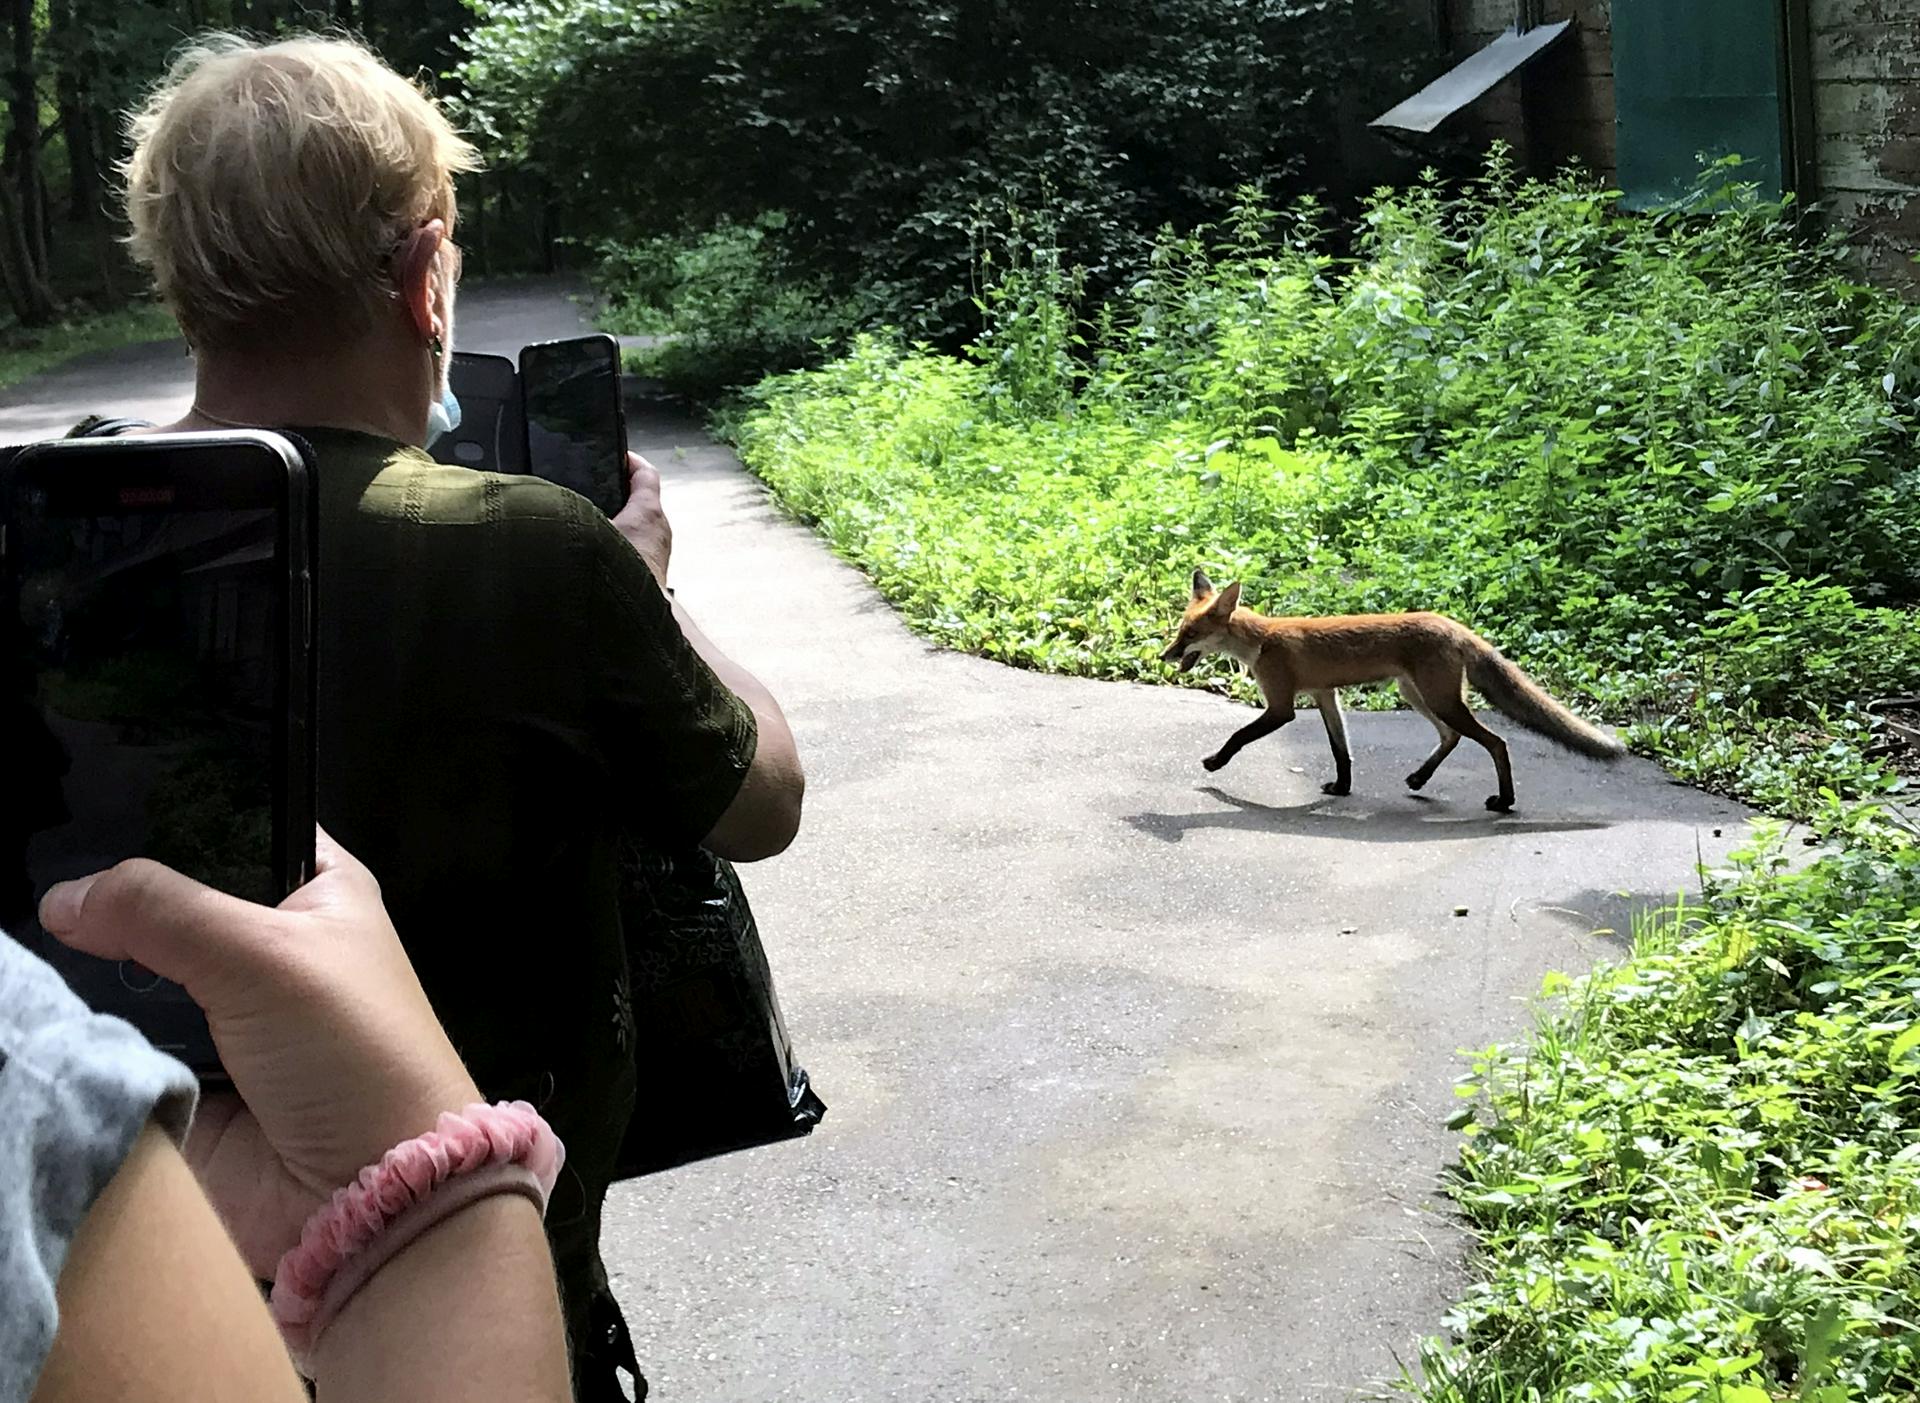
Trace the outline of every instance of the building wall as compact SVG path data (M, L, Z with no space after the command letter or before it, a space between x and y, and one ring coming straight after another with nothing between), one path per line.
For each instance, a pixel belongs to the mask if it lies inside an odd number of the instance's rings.
M1507 140L1523 164L1535 170L1552 170L1574 159L1607 181L1614 175L1614 103L1610 0L1544 0L1537 6L1542 23L1575 20L1573 34L1524 70L1517 81L1503 83L1456 120L1463 132L1471 131L1484 140ZM1457 61L1480 49L1516 22L1522 7L1518 0L1451 0L1450 47Z
M1852 235L1868 271L1880 278L1920 289L1913 258L1920 253L1920 0L1807 0L1813 99L1815 198ZM1573 37L1460 115L1454 124L1459 134L1479 142L1505 138L1531 170L1550 170L1574 158L1607 180L1616 173L1610 0L1540 0L1538 17L1547 23L1571 17L1576 23ZM1478 50L1517 20L1522 0L1447 0L1451 50L1456 60Z
M1850 232L1869 270L1878 277L1920 288L1913 259L1920 251L1920 7L1911 0L1809 0L1818 198Z

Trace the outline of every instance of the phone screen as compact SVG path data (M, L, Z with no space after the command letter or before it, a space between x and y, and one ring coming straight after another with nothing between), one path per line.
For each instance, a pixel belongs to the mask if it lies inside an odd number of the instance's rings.
M525 411L528 471L573 490L611 516L623 508L627 494L626 437L620 385L618 344L609 336L597 335L526 346L519 357Z
M288 852L286 775L289 751L307 732L297 678L289 676L289 592L296 588L285 507L260 465L204 464L192 473L154 452L142 464L104 457L105 445L76 445L104 455L92 461L70 453L16 463L5 493L0 570L0 702L9 756L9 794L0 817L0 927L29 938L93 1008L128 1016L155 1043L204 1073L217 1068L202 1017L184 993L137 966L76 955L41 932L33 915L47 887L138 855L160 861L225 892L268 905L282 900L301 858ZM310 793L304 820L311 835Z

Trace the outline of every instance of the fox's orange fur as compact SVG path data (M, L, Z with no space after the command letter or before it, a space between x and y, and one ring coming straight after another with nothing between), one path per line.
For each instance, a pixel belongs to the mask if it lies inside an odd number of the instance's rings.
M1326 793L1344 795L1351 789L1351 762L1337 688L1394 679L1409 705L1426 716L1439 733L1439 745L1405 781L1412 790L1422 788L1464 735L1482 745L1494 760L1500 791L1485 801L1496 812L1513 808L1514 794L1507 745L1473 715L1465 699L1469 681L1504 714L1564 747L1596 759L1615 760L1626 752L1620 741L1576 717L1474 631L1445 616L1427 612L1329 617L1267 617L1239 606L1240 587L1236 582L1216 592L1204 571L1195 570L1192 599L1162 660L1178 662L1183 672L1209 652L1234 656L1249 668L1265 700L1267 709L1203 762L1210 772L1225 766L1246 744L1270 734L1293 719L1297 694L1312 693L1321 712L1336 763L1336 778L1322 787Z

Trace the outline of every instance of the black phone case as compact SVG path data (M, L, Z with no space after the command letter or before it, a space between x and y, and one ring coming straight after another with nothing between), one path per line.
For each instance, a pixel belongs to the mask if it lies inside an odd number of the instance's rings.
M524 437L530 429L532 418L526 411L527 360L529 352L537 352L546 348L591 342L602 344L610 362L613 387L613 408L616 436L624 453L628 438L624 391L621 379L622 367L618 341L612 336L601 332L586 336L531 343L521 349L518 362L523 436L522 449L525 472L541 476L538 465L533 462L530 438ZM594 503L608 516L616 515L625 503L624 493L620 501Z
M514 474L528 473L527 442L521 381L514 361L504 356L455 351L449 363L449 384L462 406L461 424L435 442L428 451L437 462L481 471Z
M277 718L271 754L273 767L271 863L282 895L289 894L313 878L315 864L316 772L315 734L317 607L317 505L308 449L281 434L249 430L192 435L148 435L124 439L73 439L26 446L0 462L0 510L5 510L21 477L49 464L59 471L103 471L102 463L124 462L126 472L153 461L158 455L229 450L240 445L271 452L285 471L276 518L276 550L286 562L276 606L281 644L274 689ZM128 983L122 970L123 995L109 982L96 982L94 1006L142 1027L144 1012L156 1006ZM228 1081L201 1023L197 1025L184 1059L205 1084L218 1085ZM61 947L41 949L72 978L69 962L79 958Z

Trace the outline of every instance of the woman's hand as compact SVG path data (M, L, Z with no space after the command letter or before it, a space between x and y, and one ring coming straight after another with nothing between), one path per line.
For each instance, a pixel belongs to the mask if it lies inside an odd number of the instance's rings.
M658 470L639 454L628 452L627 459L629 490L626 504L612 520L650 569L661 587L665 590L672 545L672 529L661 503L661 479Z
M215 891L163 866L139 859L49 890L41 905L41 924L66 944L95 956L136 961L183 986L207 1014L214 1042L239 1096L209 1097L196 1115L187 1156L251 1270L266 1280L315 1207L393 1145L432 1129L441 1110L459 1110L481 1098L434 1014L388 918L372 873L322 833L318 839L316 877L277 908L262 907Z

